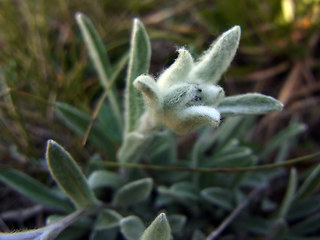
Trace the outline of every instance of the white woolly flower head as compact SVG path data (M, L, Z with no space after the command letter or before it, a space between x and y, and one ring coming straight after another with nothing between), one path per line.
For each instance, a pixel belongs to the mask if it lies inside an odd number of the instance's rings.
M190 53L186 49L182 48L178 50L178 56L174 63L159 76L158 81L148 75L142 75L135 79L134 85L143 95L149 120L153 128L164 126L179 134L185 134L203 125L210 124L213 126L218 126L220 122L221 114L225 115L242 114L260 114L265 112L278 110L282 108L282 104L274 99L260 94L242 95L238 96L237 101L233 101L231 97L226 97L223 88L217 85L222 74L226 71L232 60L238 47L240 36L240 27L236 26L222 34L198 60L194 61ZM259 102L266 108L262 111L253 104ZM246 103L244 107L242 103Z

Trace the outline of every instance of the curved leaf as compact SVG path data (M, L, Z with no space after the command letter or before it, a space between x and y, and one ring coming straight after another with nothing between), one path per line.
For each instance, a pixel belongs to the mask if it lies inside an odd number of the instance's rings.
M122 182L119 176L115 173L103 170L99 170L95 171L89 176L88 181L90 188L94 189L102 187L109 187L116 188L120 186Z
M150 178L145 178L132 182L131 182L125 185L117 191L115 195L113 200L113 204L116 206L126 207L130 205L134 204L143 200L149 196L151 192L153 184L153 180Z
M145 228L145 227L142 221L139 217L135 216L129 216L125 218L123 218L120 222L120 228L121 232L125 237L128 240L139 240Z
M0 180L7 184L19 192L28 197L34 201L42 204L51 206L63 209L69 211L73 209L69 202L65 199L63 199L56 194L47 187L41 183L23 173L13 169L9 169L1 168L0 171Z
M119 223L122 217L120 214L113 210L109 209L105 209L99 214L94 226L94 227L96 230L109 229L118 226Z
M185 225L187 220L187 217L183 215L179 214L176 214L168 216L168 220L170 227L171 225L172 231L173 233L177 233L181 231Z
M233 209L232 198L232 193L226 189L221 188L217 187L210 187L212 188L207 188L201 191L201 195L208 201L213 204L223 208L227 210L231 210Z

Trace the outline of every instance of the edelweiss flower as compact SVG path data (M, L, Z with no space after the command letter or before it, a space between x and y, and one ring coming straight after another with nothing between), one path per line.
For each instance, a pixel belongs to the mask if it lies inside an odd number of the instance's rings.
M149 128L155 128L165 125L173 131L179 134L185 134L205 124L210 124L216 127L220 122L221 114L225 115L244 114L259 114L281 109L283 104L270 97L259 94L248 94L225 98L224 90L220 86L216 85L221 76L227 69L234 56L239 43L240 35L240 26L235 26L218 38L198 61L194 62L192 57L188 51L183 48L178 50L179 54L175 62L166 70L160 75L157 81L152 77L148 75L141 75L134 81L134 85L143 95L147 110L144 119L148 119Z
M143 93L146 104L148 113L154 126L163 124L178 134L184 134L204 124L211 124L214 126L218 126L220 122L220 114L215 107L217 106L224 97L224 92L222 88L214 84L220 78L221 74L225 71L233 57L237 48L240 36L240 27L234 27L223 35L211 48L198 63L194 63L192 57L188 51L182 48L178 50L179 54L177 60L167 70L162 73L156 82L151 76L143 75L137 78L134 82L134 86ZM222 52L224 55L217 55Z

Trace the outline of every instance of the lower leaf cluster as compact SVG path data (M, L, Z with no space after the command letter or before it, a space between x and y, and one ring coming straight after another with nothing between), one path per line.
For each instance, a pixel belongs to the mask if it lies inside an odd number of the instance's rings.
M47 160L52 174L65 196L52 191L34 180L23 180L31 178L14 170L9 173L0 170L0 179L24 194L31 196L39 188L38 198L34 200L46 205L52 201L67 214L57 217L52 216L48 218L48 225L41 229L25 233L24 237L32 235L34 239L56 239L77 239L82 235L89 235L91 240L109 239L114 240L123 239L134 240L161 239L165 240L174 239L235 239L315 239L319 225L320 198L313 193L319 183L320 166L310 170L303 176L299 176L293 168L288 176L288 171L279 168L253 172L231 172L234 168L255 166L268 152L253 145L245 139L249 128L252 124L252 119L230 118L217 130L203 128L193 146L192 151L178 158L174 143L175 135L167 133L166 138L158 137L150 146L151 154L140 159L145 163L136 169L122 167L117 170L98 164L105 162L101 159L97 159L85 166L88 178L82 172L70 155L59 145L52 141L48 142ZM268 143L273 146L269 151L284 149L284 143L298 133L292 133L293 124ZM232 170L229 172L175 171L176 166L195 168L225 168ZM143 169L144 165L173 167L168 172L154 169ZM67 167L69 174L55 174L63 166ZM1 239L9 239L10 234L0 234ZM29 239L20 237L24 232L15 235L15 239ZM74 179L78 179L81 184L73 184ZM19 176L20 181L11 181ZM293 123L297 129L301 125ZM39 234L38 238L34 238L34 234ZM48 202L48 198L54 199ZM55 234L51 234L54 228Z

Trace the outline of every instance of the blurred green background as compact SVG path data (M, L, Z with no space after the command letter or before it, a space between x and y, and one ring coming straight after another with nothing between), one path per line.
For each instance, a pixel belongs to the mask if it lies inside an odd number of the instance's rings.
M76 135L57 117L51 103L55 101L66 102L91 115L102 90L92 65L89 60L84 44L74 18L75 12L81 12L87 15L93 22L104 42L112 64L117 64L128 51L132 19L137 16L144 23L152 41L152 58L150 74L157 75L176 58L176 48L184 45L197 57L219 34L235 25L241 25L242 35L239 49L230 69L221 82L227 95L231 95L248 92L260 92L277 98L286 105L282 112L261 117L252 128L251 139L262 145L275 134L294 120L306 124L307 130L300 136L298 147L291 151L288 157L300 156L317 151L320 147L320 116L319 111L320 95L320 0L191 0L160 0L124 0L120 1L100 0L49 0L0 0L0 165L20 169L31 174L38 174L44 171L38 160L44 157L46 139L55 139L68 149L77 160L86 161L96 149L91 145L82 146L82 139ZM119 94L123 95L125 67L116 82ZM98 149L103 154L104 150Z

